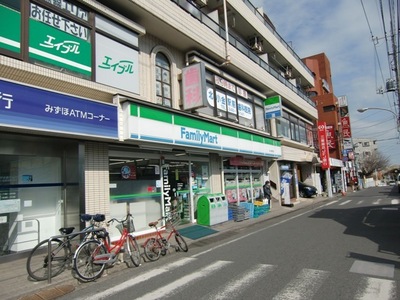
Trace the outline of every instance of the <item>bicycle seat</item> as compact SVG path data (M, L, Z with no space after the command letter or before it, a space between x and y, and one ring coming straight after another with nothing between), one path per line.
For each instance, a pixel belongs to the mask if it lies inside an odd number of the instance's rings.
M96 222L103 222L105 219L105 215L103 214L97 214L93 215L89 214L81 214L81 220L86 222L92 220L92 219Z
M105 215L103 214L97 214L93 216L93 220L96 222L101 222L105 221Z
M62 235L63 234L67 235L73 232L75 228L76 227L62 227L64 228L60 228L59 231Z
M151 227L156 227L156 226L158 223L158 221L153 221L155 222L150 222L148 225Z

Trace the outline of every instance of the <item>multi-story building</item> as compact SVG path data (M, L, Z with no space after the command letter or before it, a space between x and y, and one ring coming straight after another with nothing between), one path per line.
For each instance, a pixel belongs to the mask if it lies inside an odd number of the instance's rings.
M371 156L371 154L375 153L378 149L378 145L377 145L375 140L366 138L353 138L354 153L357 160L361 161L367 157Z
M321 53L308 57L302 59L315 76L315 82L314 87L309 89L309 97L315 102L318 112L318 120L326 123L327 138L329 151L330 167L328 176L323 172L319 172L323 178L321 182L324 182L325 190L329 188L327 180L331 179L331 186L333 193L345 190L345 166L343 163L343 131L340 112L345 109L340 107L338 99L334 94L330 62L325 53Z
M265 179L270 179L274 198L287 200L298 196L297 180L315 181L317 157L313 150L312 128L317 116L315 105L303 92L315 83L311 72L277 33L266 16L248 1L236 0L181 1L159 0L105 1L83 0L0 0L0 75L0 193L1 247L3 253L20 252L31 248L39 240L56 234L61 225L80 227L79 213L103 213L110 217L123 217L128 211L133 214L137 231L147 233L149 222L174 209L179 209L182 219L188 222L196 222L197 199L204 194L223 194L228 203L251 202L262 199L262 186Z

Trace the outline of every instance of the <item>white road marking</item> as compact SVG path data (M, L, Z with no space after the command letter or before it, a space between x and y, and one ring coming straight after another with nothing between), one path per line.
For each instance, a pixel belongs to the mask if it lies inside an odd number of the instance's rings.
M353 200L348 200L343 202L342 202L339 204L340 206L345 205L351 202Z
M250 271L244 274L239 275L234 279L227 281L227 283L222 286L217 289L219 290L206 294L202 299L206 300L210 299L217 300L237 298L240 293L244 291L246 287L250 285L256 281L256 280L261 278L262 281L265 282L265 276L273 271L277 267L272 265L263 264L258 266Z
M104 299L113 295L117 293L122 290L124 290L150 279L156 276L162 275L163 273L171 271L185 265L189 262L195 260L192 258L184 258L177 261L163 266L157 269L149 271L139 276L135 277L115 286L104 291L96 294L90 297L85 298L85 300L97 300Z
M400 203L400 200L398 199L393 199L392 201L391 199L391 204L394 205L396 205Z
M377 205L381 205L380 204L382 200L383 199L377 199L376 201L371 204Z
M367 261L355 260L349 272L362 274L382 277L393 278L394 276L394 264L389 264L370 262Z
M231 263L227 261L216 261L216 262L208 266L190 274L182 277L164 286L157 289L138 298L134 298L137 300L144 300L161 299L166 296L170 296L179 291L183 289L190 284L190 283L203 277L207 277L211 273L216 271Z
M396 300L396 282L391 280L375 278L368 277L364 277L360 284L359 288L355 297L356 300Z
M361 200L357 202L357 205L359 205L363 203L365 201Z
M288 283L284 289L272 299L274 300L303 300L301 299L307 300L312 299L314 294L315 294L322 284L328 277L330 273L326 271L310 269L303 269L295 279Z

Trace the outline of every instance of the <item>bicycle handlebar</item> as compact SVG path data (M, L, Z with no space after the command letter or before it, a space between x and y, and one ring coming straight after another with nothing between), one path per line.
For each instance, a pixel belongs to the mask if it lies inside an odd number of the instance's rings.
M129 217L133 217L132 218L134 217L129 213L128 213L125 218L126 219L120 220L119 220L115 218L113 218L106 222L107 226L111 224L110 223L114 222L115 221L119 223L122 223L127 221Z

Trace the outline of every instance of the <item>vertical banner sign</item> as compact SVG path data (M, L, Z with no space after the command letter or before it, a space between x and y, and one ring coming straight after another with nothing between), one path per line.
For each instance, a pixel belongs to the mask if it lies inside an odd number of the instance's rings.
M322 169L329 169L330 167L329 152L327 136L326 127L326 123L324 122L318 121L318 137L319 141L320 153L321 165Z
M270 97L264 100L265 119L267 120L270 119L280 117L282 116L282 113L281 96L279 95L271 97Z
M335 134L334 126L332 125L326 125L327 138L328 144L328 148L331 149L336 149L336 145Z
M345 96L339 96L338 99L339 109L340 119L342 127L342 132L343 142L347 141L345 140L349 140L351 141L352 136L351 132L350 119L348 105L347 97ZM352 144L345 144L344 142L344 149L352 149Z
M162 165L162 198L164 205L164 210L165 215L169 216L171 214L172 206L171 208L172 202L172 196L171 196L173 192L171 189L171 184L169 180L170 170L168 165L164 165L163 167Z
M183 106L184 110L193 109L206 106L207 100L206 101L205 67L204 63L196 63L184 68L182 71L182 78L183 100Z

